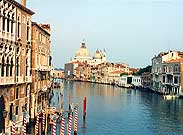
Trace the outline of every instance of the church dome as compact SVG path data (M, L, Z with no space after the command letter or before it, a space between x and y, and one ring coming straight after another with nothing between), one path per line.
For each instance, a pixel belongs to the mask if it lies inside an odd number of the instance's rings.
M75 57L78 58L89 58L90 57L90 53L88 49L86 47L85 43L83 42L80 49L76 52Z
M93 58L96 59L101 59L102 58L100 53L98 49L97 49L96 53L95 53Z

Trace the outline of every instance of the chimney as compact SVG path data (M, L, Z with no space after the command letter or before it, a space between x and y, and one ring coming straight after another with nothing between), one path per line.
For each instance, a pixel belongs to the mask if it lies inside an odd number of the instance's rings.
M26 7L26 0L21 0L21 4L25 7Z

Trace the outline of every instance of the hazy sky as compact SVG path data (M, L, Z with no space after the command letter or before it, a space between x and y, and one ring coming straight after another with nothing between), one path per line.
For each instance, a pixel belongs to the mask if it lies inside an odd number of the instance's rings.
M128 63L131 67L142 67L151 64L151 59L153 56L161 51L174 50L183 50L183 4L182 0L27 0L27 6L37 13L33 17L33 21L40 23L50 23L52 30L52 41L51 46L52 49L53 63L55 67L63 67L64 63L74 56L75 52L80 48L80 44L83 38L85 38L87 46L93 56L96 49L106 49L107 55L109 61Z

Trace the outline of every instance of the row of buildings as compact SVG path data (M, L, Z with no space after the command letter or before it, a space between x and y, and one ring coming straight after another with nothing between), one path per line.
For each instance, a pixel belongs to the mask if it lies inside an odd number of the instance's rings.
M65 64L64 72L65 74L65 78L68 78L76 80L89 81L93 82L102 83L117 84L119 81L121 76L127 74L132 74L133 72L138 70L139 69L135 69L129 68L128 64L122 63L115 63L107 62L107 55L105 50L103 51L97 49L93 57L90 56L90 53L86 46L86 43L82 41L80 49L77 51L76 51L74 59L70 60L69 62Z
M128 64L120 63L115 63L107 62L107 56L105 51L98 51L97 49L92 59L90 56L90 53L86 47L85 42L82 42L80 49L76 53L74 59L65 64L64 72L65 76L63 76L67 79L86 81L100 83L110 84L114 84L119 86L126 87L137 86L153 90L154 91L163 94L179 95L183 95L183 52L173 51L163 52L152 58L152 69L148 72L144 72L140 75L134 75L140 70L133 68L129 68Z
M34 15L34 12L26 7L26 0L21 0L20 3L14 0L0 0L0 122L0 133L4 132L9 133L12 125L11 120L16 118L17 133L20 133L22 129L23 117L23 113L27 112L26 113L29 120L33 120L37 111L46 107L46 103L39 104L41 99L45 98L45 94L42 93L47 90L50 86L51 57L50 54L50 24L37 24L36 22L32 22L32 15Z

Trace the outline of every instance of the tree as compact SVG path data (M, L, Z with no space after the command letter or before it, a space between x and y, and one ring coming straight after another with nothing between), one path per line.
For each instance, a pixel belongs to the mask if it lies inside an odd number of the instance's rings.
M144 68L140 68L140 70L139 71L134 74L136 75L141 75L146 72L152 73L151 72L152 66L148 65L148 66Z

